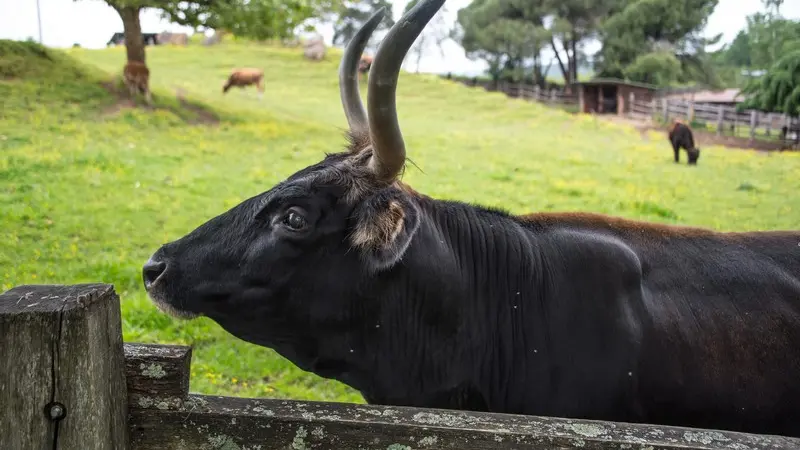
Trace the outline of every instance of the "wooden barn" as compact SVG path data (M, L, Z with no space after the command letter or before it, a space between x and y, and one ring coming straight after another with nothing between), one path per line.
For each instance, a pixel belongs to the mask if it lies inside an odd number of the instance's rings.
M579 106L579 111L583 113L614 114L623 115L629 111L629 102L630 94L634 94L636 101L651 101L656 93L657 87L649 84L634 82L611 78L596 78L588 81L575 83L578 92Z
M744 100L744 96L741 94L739 89L733 88L718 90L709 90L689 91L681 93L670 94L665 96L668 100L679 100L690 101L696 105L714 106L735 107Z

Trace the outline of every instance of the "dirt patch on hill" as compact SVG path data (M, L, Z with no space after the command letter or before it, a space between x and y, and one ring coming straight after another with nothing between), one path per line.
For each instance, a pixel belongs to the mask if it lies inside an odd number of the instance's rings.
M147 105L140 99L136 99L132 98L129 91L121 85L118 79L104 82L101 85L108 91L116 97L116 101L101 112L102 116L115 116L127 109L132 109L137 108L150 111L163 110L172 112L179 116L187 123L193 125L202 125L211 126L219 124L220 120L219 116L212 111L201 105L190 102L186 97L186 91L181 88L175 88L175 97L178 102L176 107L169 105L159 105L155 94L153 95L154 105Z

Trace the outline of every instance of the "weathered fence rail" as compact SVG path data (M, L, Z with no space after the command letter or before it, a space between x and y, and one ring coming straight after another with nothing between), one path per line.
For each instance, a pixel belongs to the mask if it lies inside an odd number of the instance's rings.
M501 92L510 97L525 100L557 105L578 105L578 99L577 95L567 93L562 89L558 89L551 87L542 88L537 85L532 85L521 83L514 83L506 81L493 82L474 79L453 79L453 80L471 87L482 87L484 90L492 92Z
M782 114L764 113L753 110L738 112L735 107L710 105L683 99L668 98L664 95L693 90L693 89L679 90L663 90L656 93L656 99L646 101L635 98L633 93L627 101L627 115L632 118L669 120L679 118L692 122L700 121L712 125L717 135L732 135L742 138L749 137L751 144L757 137L763 140L771 140L780 142L782 148L797 148L800 144L800 120ZM565 106L578 105L578 96L556 88L543 89L538 86L504 81L496 83L484 80L453 78L451 79L471 87L482 87L485 91L502 92L509 97L551 105ZM785 125L788 129L787 135L781 135L781 130Z
M191 348L186 346L122 343L119 298L110 284L85 284L70 286L19 286L0 295L0 365L0 449L26 450L59 449L180 450L363 449L401 450L420 449L721 449L756 450L800 448L800 439L712 430L515 415L399 407L196 395L189 392Z
M655 119L666 121L677 118L692 122L703 122L707 124L712 124L717 135L733 134L738 135L741 130L746 130L746 136L752 142L757 136L763 139L772 139L782 141L785 147L796 147L800 140L800 122L796 119L783 114L765 113L754 110L737 111L736 107L695 103L689 100L661 98L645 101L637 99L632 93L629 100L630 107L627 115L633 117ZM781 135L780 129L787 126L787 135Z

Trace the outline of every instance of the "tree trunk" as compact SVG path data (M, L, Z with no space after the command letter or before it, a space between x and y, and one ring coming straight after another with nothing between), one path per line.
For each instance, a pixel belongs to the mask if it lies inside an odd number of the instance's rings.
M565 78L564 86L564 90L567 95L571 94L571 87L574 80L573 76L575 59L573 55L571 55L570 49L571 35L568 39L565 34L565 36L562 40L562 44L567 58L567 70L568 74Z
M571 44L572 49L573 67L572 82L574 83L578 81L578 66L577 45L578 37L573 33Z
M569 71L564 65L562 61L553 37L551 35L550 39L550 43L553 51L555 55L562 73L562 74L566 84L569 79Z
M123 22L123 26L127 56L127 62L135 61L145 63L145 49L140 22L140 8L136 7L127 6L115 8L120 15Z
M573 85L577 82L577 67L578 63L577 54L577 42L578 38L574 30L570 34L569 40L564 43L564 48L567 55L568 61L569 79L565 81L565 91L567 94L571 94Z
M545 88L546 78L549 73L550 69L552 66L552 59L551 59L546 67L542 68L540 68L540 74L541 72L540 81L541 79L540 86L541 88Z

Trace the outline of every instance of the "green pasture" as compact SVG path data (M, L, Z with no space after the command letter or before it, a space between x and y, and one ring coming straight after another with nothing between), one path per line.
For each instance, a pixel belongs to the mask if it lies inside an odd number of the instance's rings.
M344 122L337 86L338 51L319 63L304 61L301 49L237 43L209 47L149 47L146 54L158 107L156 111L119 106L119 97L103 86L122 70L125 49L44 51L33 45L0 40L0 290L21 284L100 282L113 283L122 298L125 341L193 344L192 390L203 393L362 402L359 394L340 384L302 371L270 350L236 340L206 318L186 323L161 314L145 297L140 276L141 265L160 244L179 237L242 200L263 191L295 171L344 146ZM398 89L399 113L411 161L404 179L417 190L436 197L500 206L514 212L584 210L660 222L702 226L720 230L797 229L800 222L800 155L704 147L698 168L672 164L672 152L663 132L642 136L633 129L449 82L434 76L402 74ZM232 67L261 66L266 72L264 99L259 99L254 89L234 90L223 96L220 88Z

